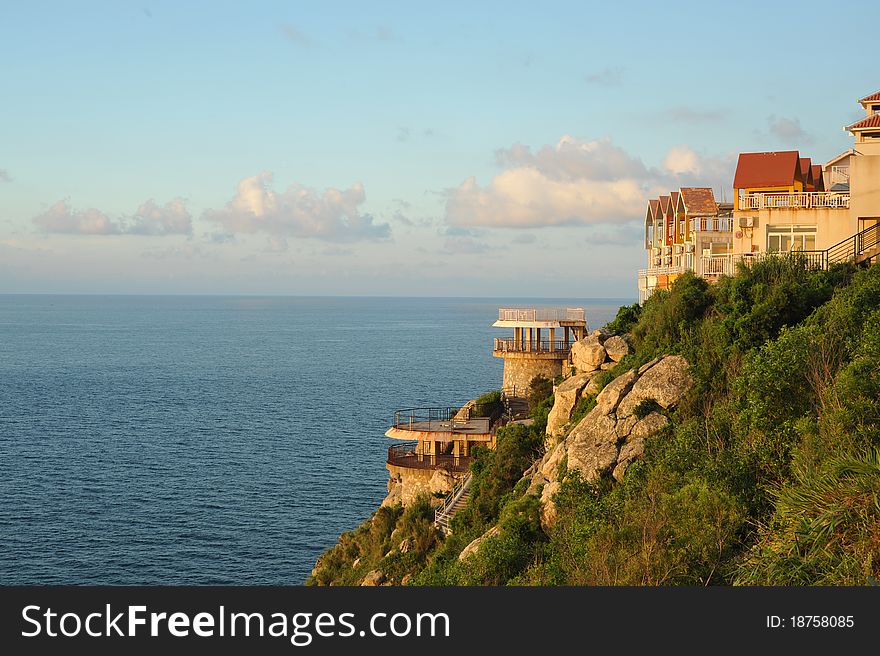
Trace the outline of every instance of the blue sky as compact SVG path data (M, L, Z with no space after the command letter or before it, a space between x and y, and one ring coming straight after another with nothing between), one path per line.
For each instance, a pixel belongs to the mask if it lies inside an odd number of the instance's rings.
M635 297L635 270L644 264L638 223L647 197L681 184L708 185L729 196L735 157L740 151L794 149L823 162L852 144L842 127L861 115L856 99L880 88L875 59L857 53L874 39L880 8L866 3L791 3L529 3L157 2L35 2L6 4L0 31L0 292L326 294Z

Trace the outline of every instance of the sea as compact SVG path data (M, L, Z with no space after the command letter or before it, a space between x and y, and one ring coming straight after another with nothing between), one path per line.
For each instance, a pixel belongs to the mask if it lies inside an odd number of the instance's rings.
M371 515L386 494L387 430L396 409L455 405L501 386L502 362L492 357L492 337L508 335L491 326L500 307L537 306L585 307L590 329L602 326L633 299L521 299L451 298L0 295L0 584L207 585L296 585L305 582L318 556Z

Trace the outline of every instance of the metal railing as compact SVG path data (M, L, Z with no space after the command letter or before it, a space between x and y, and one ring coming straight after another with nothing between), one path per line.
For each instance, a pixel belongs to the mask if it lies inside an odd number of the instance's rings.
M739 198L739 210L760 209L845 209L849 208L850 194L843 192L810 192L788 193L767 193L741 194Z
M470 402L463 406L457 407L435 407L404 409L395 411L393 427L402 430L433 432L489 433L493 425L500 419L503 409L502 403L482 404Z
M462 473L467 471L473 459L471 456L458 456L451 454L431 454L420 452L420 443L408 443L389 447L386 461L389 465L413 469L437 469L442 468L454 473Z
M728 233L733 232L733 221L732 217L724 217L715 216L711 217L695 217L691 219L692 223L690 230L700 232L715 232Z
M453 509L456 503L469 491L472 480L472 474L470 474L456 484L441 506L435 510L435 517L434 524L439 528L447 535L451 534L450 522L453 516Z
M537 353L558 353L563 356L568 353L572 342L567 343L563 340L540 340L542 341L524 339L518 340L511 338L494 338L493 351L508 352Z
M830 171L829 180L830 185L839 184L849 184L850 180L849 166L832 166Z
M585 310L582 308L499 308L499 315L498 319L502 321L585 321Z
M655 267L647 269L640 269L638 272L638 277L643 278L648 276L671 275L684 273L686 267L680 266L664 266L660 267Z

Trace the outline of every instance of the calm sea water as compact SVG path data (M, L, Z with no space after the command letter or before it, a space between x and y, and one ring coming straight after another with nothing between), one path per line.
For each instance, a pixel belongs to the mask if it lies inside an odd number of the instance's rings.
M490 326L500 305L529 304L531 300L373 298L0 296L0 584L300 584L308 575L317 557L343 533L366 519L385 495L387 476L384 463L389 440L383 436L395 409L459 403L501 385L501 362L491 357L491 338L503 334ZM541 305L585 306L591 328L610 321L619 305L633 300L541 299Z

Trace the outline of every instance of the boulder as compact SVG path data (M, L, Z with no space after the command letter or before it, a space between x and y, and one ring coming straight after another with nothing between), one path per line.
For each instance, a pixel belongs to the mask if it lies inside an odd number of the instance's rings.
M626 441L622 447L618 456L617 464L612 473L613 478L619 482L622 480L626 470L633 461L639 458L644 454L645 442L644 438L634 438Z
M629 436L633 439L643 438L651 436L663 429L669 422L668 418L657 412L653 412L634 424Z
M385 574L380 570L373 570L366 574L360 585L363 586L380 586L385 579Z
M532 475L529 485L526 491L526 494L537 495L542 486L547 483L547 480L541 472L537 472Z
M576 469L580 471L585 480L595 480L613 466L617 459L618 451L616 444L618 439L615 419L604 414L597 406L581 420L566 440L567 448L567 467L571 470Z
M597 370L605 360L606 355L605 350L598 337L591 335L575 342L571 347L571 358L573 366L580 372L589 372Z
M437 494L450 493L456 484L456 480L451 473L444 469L437 469L433 474L429 482L429 487L431 494Z
M403 487L402 483L395 483L390 489L387 495L383 500L381 504L382 507L391 506L402 504L403 498L402 500Z
M582 396L593 396L599 393L601 389L598 377L593 377L590 381L586 386L582 392Z
M606 339L603 345L609 358L611 358L614 362L618 362L631 352L631 349L627 341L622 336L613 336Z
M541 466L540 473L546 480L553 481L557 480L559 471L559 466L568 451L565 442L561 442L543 457Z
M601 344L605 341L610 334L606 329L602 328L591 331L588 337L596 338Z
M661 360L661 357L656 357L643 365L638 369L638 374L641 375Z
M630 415L622 419L618 419L616 429L619 438L624 438L630 435L631 431L638 422L638 420L634 415Z
M596 398L596 410L602 414L607 415L614 411L621 400L630 390L636 379L636 372L632 370L619 376L613 380L600 392Z
M615 367L617 363L612 361L609 361L604 363L600 365L600 370L603 371L607 371L614 368Z
M573 470L579 470L585 481L593 481L599 478L614 466L617 461L618 451L615 441L603 442L571 444L568 449L568 469Z
M554 438L563 436L574 409L581 398L583 390L591 378L595 376L595 372L576 375L569 378L556 387L554 394L554 404L548 416L546 431L547 435Z
M402 541L401 541L398 547L398 551L403 554L407 553L412 547L412 538L406 538Z
M688 372L689 365L685 359L680 356L674 355L665 357L645 371L636 382L627 396L620 404L617 411L619 418L629 415L640 402L647 399L654 399L661 407L666 408L676 405L690 388L693 382Z
M463 549L458 558L461 563L478 551L482 543L486 540L496 536L500 533L500 529L498 526L494 526L487 531L482 535L476 538Z
M540 514L541 527L547 532L552 527L556 520L557 516L557 510L556 505L551 498L560 490L561 483L557 481L553 481L544 486L540 500L541 507Z
M403 586L409 585L413 577L412 573L407 573L401 580L400 584Z

